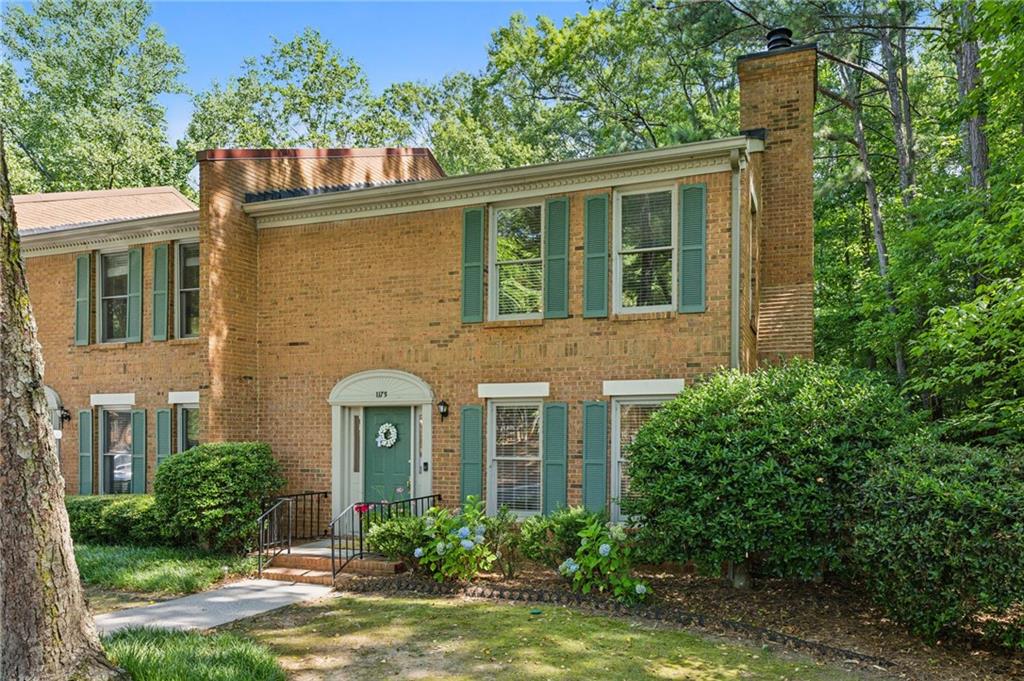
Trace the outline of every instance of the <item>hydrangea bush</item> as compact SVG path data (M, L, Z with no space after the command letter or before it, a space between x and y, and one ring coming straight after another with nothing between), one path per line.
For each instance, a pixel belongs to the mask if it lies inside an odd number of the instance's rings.
M610 593L616 600L626 603L638 603L647 599L652 592L646 583L632 576L632 560L631 549L622 526L604 523L600 517L593 517L579 533L580 545L573 557L566 558L558 567L559 574L568 579L574 590L587 594L593 590Z
M436 507L429 510L424 520L424 545L416 548L413 553L419 567L426 571L438 581L467 580L474 578L477 574L490 568L496 558L485 540L484 504L474 496L468 496L461 512L453 513L446 508Z

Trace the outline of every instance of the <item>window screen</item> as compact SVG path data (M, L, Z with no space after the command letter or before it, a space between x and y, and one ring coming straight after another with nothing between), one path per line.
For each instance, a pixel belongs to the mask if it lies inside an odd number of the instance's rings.
M541 410L539 405L495 405L494 455L496 476L495 498L497 508L504 506L515 512L536 513L541 512L541 453L540 436Z
M618 463L619 478L617 486L613 491L619 501L627 498L628 494L629 480L627 472L627 463L628 449L635 439L638 432L656 410L660 408L661 404L626 404L620 404L619 424Z
M127 336L129 257L128 253L107 254L101 257L101 328L103 341L125 340Z
M542 246L542 215L541 206L532 206L496 209L495 264L497 280L497 312L498 316L535 314L541 312L541 304L543 273Z
M622 196L620 206L620 247L619 252L621 279L620 299L622 308L637 308L670 306L674 300L672 295L674 278L673 255L672 190Z

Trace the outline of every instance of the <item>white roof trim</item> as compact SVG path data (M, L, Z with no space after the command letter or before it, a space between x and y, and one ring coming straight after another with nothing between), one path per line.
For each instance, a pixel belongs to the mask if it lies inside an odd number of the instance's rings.
M168 391L168 404L199 404L199 391Z
M336 383L328 396L328 402L335 406L367 406L391 404L396 405L421 405L433 403L433 393L428 384L419 377L404 371L384 369L363 371L349 376Z
M550 393L550 382L522 382L520 383L502 383L478 384L478 398L515 398L538 397L548 397Z
M133 245L143 243L178 240L199 237L199 210L173 214L119 221L95 223L61 229L56 229L21 235L22 252L25 257L33 257L63 253Z
M693 175L730 170L729 155L734 150L742 150L744 156L763 150L763 142L755 138L741 136L682 145L468 175L374 187L356 190L248 203L243 206L246 212L255 218L259 229L329 222L388 214L394 214L531 198L555 194L677 179Z
M94 394L90 395L90 406L94 407L101 406L135 406L135 393L109 393L107 394Z
M615 380L603 381L603 396L644 396L675 395L683 390L685 381L680 379Z

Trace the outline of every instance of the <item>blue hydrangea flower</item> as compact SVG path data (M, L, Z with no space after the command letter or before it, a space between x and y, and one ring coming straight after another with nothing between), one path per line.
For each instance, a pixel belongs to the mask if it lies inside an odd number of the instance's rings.
M458 536L462 539L466 539L470 533L470 529L466 526L464 526L458 530Z
M474 542L468 539L463 539L460 543L463 548L467 550L472 550L476 546Z
M443 555L447 549L447 545L443 542L439 542L436 548L438 555Z
M483 525L478 525L476 528L476 534L481 537L484 536L486 529Z
M424 549L417 547L414 552L414 557L417 558L422 558L424 555Z
M635 586L635 592L639 595L643 595L647 593L647 586L641 583L637 583Z
M602 543L599 548L599 553L602 557L606 557L610 554L611 550L611 546L606 543Z
M559 567L559 572L566 576L570 576L576 573L580 566L571 558L567 558Z

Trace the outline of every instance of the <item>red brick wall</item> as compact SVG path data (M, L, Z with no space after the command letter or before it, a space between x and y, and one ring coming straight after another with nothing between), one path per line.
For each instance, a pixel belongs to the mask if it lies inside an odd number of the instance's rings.
M761 283L757 343L757 353L762 362L790 356L813 356L813 121L816 81L816 50L810 46L774 53L768 52L741 58L739 62L741 129L767 128L766 148L763 156L761 249Z
M75 253L26 258L27 278L45 364L44 383L56 390L73 419L63 425L61 456L67 493L78 493L78 411L90 409L90 395L100 393L135 393L135 408L147 411L147 489L151 491L156 457L156 409L168 409L168 391L194 391L204 383L205 339L200 338L153 341L151 337L152 319L153 243L143 245L142 343L109 343L78 346L74 344L75 277ZM99 466L98 430L99 421L94 412L94 470ZM95 276L92 276L93 316L95 321ZM94 490L98 490L98 474L94 474Z
M582 318L583 193L570 194L570 319L463 325L459 317L462 208L445 209L317 225L261 230L258 234L258 319L259 437L269 442L285 465L292 489L326 489L330 484L331 411L326 399L334 384L352 373L370 369L399 369L419 376L451 407L452 417L433 421L433 489L449 499L458 498L459 407L484 402L476 397L478 383L542 381L551 382L550 400L569 402L569 503L581 503L581 402L602 398L602 380L685 377L688 382L729 363L729 234L730 173L726 172L688 178L684 181L708 183L707 312L701 314L662 313L606 319Z

